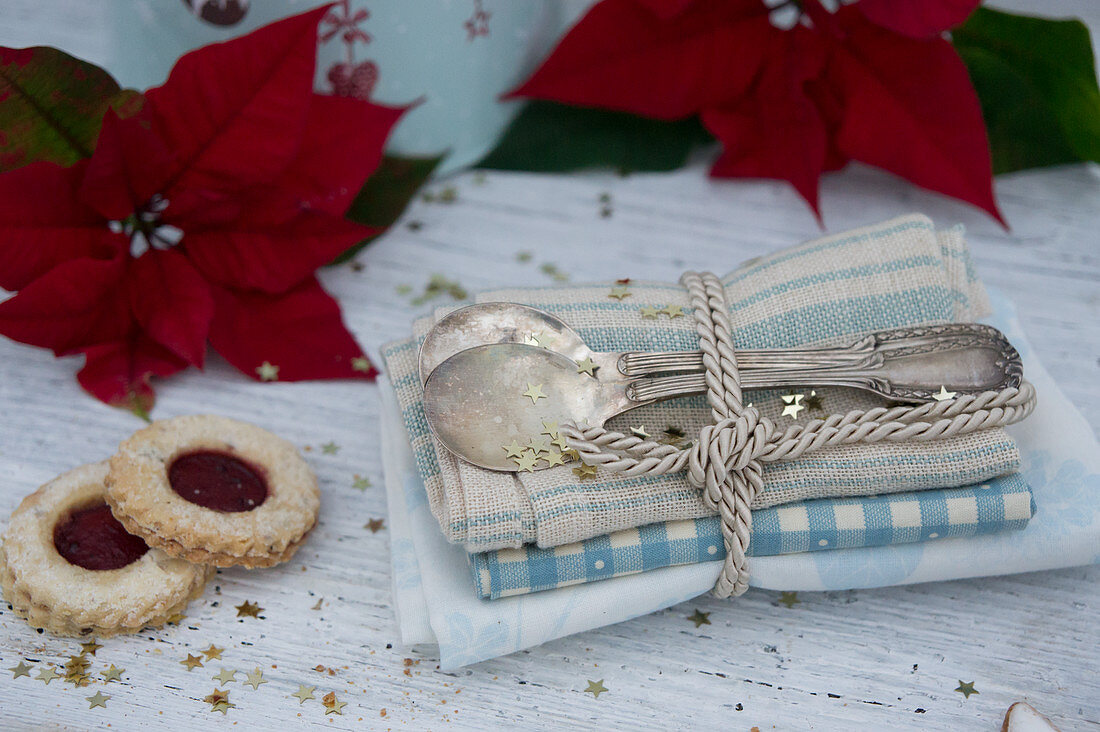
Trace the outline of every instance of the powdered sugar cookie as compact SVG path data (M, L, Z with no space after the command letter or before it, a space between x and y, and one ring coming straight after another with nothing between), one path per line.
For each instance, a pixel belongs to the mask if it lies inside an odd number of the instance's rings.
M128 531L170 554L198 563L221 566L268 567L288 560L315 524L321 499L315 476L294 445L257 426L219 416L192 415L155 422L124 441L110 461L107 497L112 511Z
M163 624L202 592L211 569L167 556L163 551L149 548L143 540L126 532L105 503L107 461L76 468L47 483L22 501L11 517L0 553L0 586L7 602L33 626L61 635L111 635Z

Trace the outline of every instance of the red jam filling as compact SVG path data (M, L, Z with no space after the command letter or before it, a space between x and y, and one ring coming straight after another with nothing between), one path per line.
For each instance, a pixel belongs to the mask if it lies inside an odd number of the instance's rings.
M177 457L168 468L168 477L171 488L179 495L190 502L213 510L225 512L241 512L251 510L263 503L267 496L267 484L261 474L245 462L225 453L210 451L200 451Z
M149 549L141 538L127 533L121 523L114 517L106 503L72 513L67 519L57 524L54 530L54 544L56 549L69 563L90 570L110 570L122 568L137 560Z

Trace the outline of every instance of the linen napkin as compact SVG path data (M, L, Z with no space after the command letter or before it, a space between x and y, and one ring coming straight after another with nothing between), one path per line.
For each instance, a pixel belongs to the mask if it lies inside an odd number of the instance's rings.
M961 228L937 232L928 217L912 215L817 240L745 263L724 278L737 347L754 348L842 344L873 330L904 326L977 320L989 311L986 293L974 274ZM700 518L711 514L683 475L627 477L600 473L596 481L579 480L569 465L531 473L509 474L483 470L456 458L433 439L424 418L416 359L418 345L432 323L425 320L416 325L417 338L382 349L433 513L447 539L474 552L536 544L547 549L654 523ZM1000 428L931 442L838 446L792 461L764 465L765 485L752 504L756 509L805 500L975 485L1015 471L1020 463L1016 445ZM612 298L612 283L572 287L497 291L480 294L478 301L515 301L542 308L564 319L594 350L695 350L699 343L690 317L642 318L640 307L688 306L688 293L676 284L627 283L627 297ZM611 420L610 426L626 431L632 425L648 425L652 432L674 427L690 437L711 418L702 396L646 406ZM885 405L887 400L855 389L820 390L821 408L809 417ZM752 392L749 397L763 414L781 425L791 419L780 414L784 405L776 392Z
M469 556L463 547L446 542L429 507L428 493L402 425L406 421L394 392L382 380L382 453L390 518L394 602L402 641L407 644L437 643L443 671L499 656L558 638L663 609L709 591L720 571L720 561L662 568L647 572L492 601L480 600L468 573ZM1007 429L1020 446L1023 478L1033 489L1036 514L1022 531L888 546L843 549L752 558L750 586L776 590L847 590L1067 567L1100 562L1100 446L1088 425L1038 361L1018 325L1009 301L993 292L994 316L987 321L1005 332L1023 357L1025 373L1042 397L1030 418Z

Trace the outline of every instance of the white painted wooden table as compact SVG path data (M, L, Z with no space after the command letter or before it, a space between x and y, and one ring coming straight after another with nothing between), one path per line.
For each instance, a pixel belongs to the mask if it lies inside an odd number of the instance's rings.
M438 672L432 649L399 646L391 605L387 531L366 531L367 520L387 515L380 474L377 386L356 383L260 384L246 380L214 357L206 373L191 372L160 383L155 417L210 411L256 422L301 445L322 482L323 502L319 527L291 563L275 570L226 570L215 578L180 626L105 641L91 663L93 675L113 664L125 669L122 681L77 688L58 679L47 686L32 675L80 650L76 642L38 634L6 609L0 613L0 669L25 660L34 666L31 679L0 671L0 726L68 728L270 728L297 722L332 728L522 728L591 727L774 729L996 729L1009 703L1024 698L1070 730L1100 722L1100 567L867 591L802 595L793 609L778 604L776 592L753 591L732 603L704 597L669 610L449 673ZM555 176L468 173L435 185L456 188L454 204L415 202L399 225L360 256L361 269L345 266L324 273L324 282L341 301L349 324L374 356L382 343L406 335L412 318L438 303L410 305L434 272L453 277L469 290L551 282L538 265L552 262L576 280L623 277L673 281L686 268L726 269L743 260L820 234L810 214L789 189L781 184L708 182L701 164L675 174L620 177L608 174ZM829 232L914 210L926 212L939 224L966 223L981 277L1013 296L1035 349L1096 428L1100 425L1100 176L1096 167L1076 166L1002 178L997 188L1012 229L1009 233L970 208L919 191L882 174L859 167L826 179L822 203ZM6 516L24 495L66 468L106 457L141 421L83 395L72 377L79 363L0 339L0 514ZM224 668L248 671L260 667L267 682L255 690L238 682L227 684L234 707L223 718L201 700L218 686L210 677ZM302 683L347 702L342 716L325 715L321 703L288 697ZM178 662L212 644L226 648L221 658L189 672ZM264 608L261 619L237 618L234 606L249 599ZM98 690L111 696L105 708L90 709L86 698ZM980 694L966 698L954 691L960 680L973 681ZM599 678L610 691L596 699L582 690ZM687 618L698 607L712 622L697 629ZM375 484L362 492L351 487L357 473ZM610 193L612 215L600 217L602 193ZM340 446L336 455L320 451L330 440ZM528 264L516 260L521 250L534 253Z

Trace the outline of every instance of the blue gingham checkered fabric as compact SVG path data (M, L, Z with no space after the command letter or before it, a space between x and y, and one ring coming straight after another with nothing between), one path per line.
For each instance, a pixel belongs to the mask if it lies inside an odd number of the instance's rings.
M977 535L1024 528L1034 511L1030 488L1018 473L973 486L847 499L819 499L753 511L753 528L749 555L762 556L821 550L877 546ZM642 572L663 567L722 560L725 553L717 516L653 524L548 549L532 546L470 554L470 565L479 597L492 599L529 593Z

